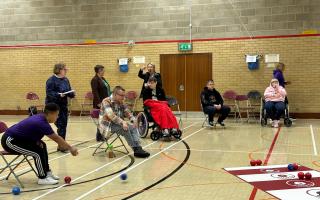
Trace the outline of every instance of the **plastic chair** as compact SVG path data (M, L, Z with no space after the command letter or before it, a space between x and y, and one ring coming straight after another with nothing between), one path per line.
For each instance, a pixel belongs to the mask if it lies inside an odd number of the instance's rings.
M234 115L234 119L237 120L237 116L239 112L238 109L236 100L237 94L236 92L232 90L229 90L223 93L224 102L224 105L229 106L231 110L231 112L230 113Z
M125 96L126 97L125 101L127 106L128 106L131 111L134 111L135 109L136 101L137 103L138 96L137 92L133 91L128 91Z
M5 180L8 180L11 174L13 175L21 187L24 188L24 186L20 180L19 177L31 171L33 171L37 176L37 174L34 168L31 163L28 159L26 155L21 154L17 153L11 153L4 150L0 150L0 156L4 162L6 164L0 170L0 175L5 172L6 168L7 169L9 170L9 174L5 176ZM24 172L20 174L16 174L15 169L21 164L26 161L31 168L31 169ZM0 135L7 130L7 125L3 122L0 121ZM21 157L23 158L21 160L17 160ZM11 160L7 160L9 156ZM14 156L13 158L11 157Z
M26 99L29 106L29 108L28 109L33 106L34 107L38 108L37 109L37 110L41 110L43 113L44 107L43 103L42 105L39 97L36 93L32 92L28 92L26 95ZM31 114L33 114L32 112Z
M246 120L248 123L251 116L255 119L255 116L253 115L253 111L255 108L251 106L251 104L247 95L237 95L236 98L237 108L239 112L238 114L238 118L239 116L240 120L242 120L242 116L241 112L244 111L246 112L247 119Z
M112 134L111 129L109 125L106 130L102 133L101 133L104 138L104 141L101 141L98 145L92 154L93 156L100 152L97 151L101 149L105 152L109 151L108 150L112 151L117 148L122 147L125 149L126 153L130 153L129 152L124 143L122 139L118 133L113 133ZM99 128L99 117L100 110L98 109L92 109L90 113L91 118L93 121L96 127ZM120 141L120 145L113 147L113 144L118 140ZM106 144L106 146L105 148L101 148L102 144ZM111 142L108 141L111 140Z
M90 113L91 108L92 110L93 104L93 93L90 91L86 93L84 97L83 103L81 103L81 109L80 116L85 115L91 114Z

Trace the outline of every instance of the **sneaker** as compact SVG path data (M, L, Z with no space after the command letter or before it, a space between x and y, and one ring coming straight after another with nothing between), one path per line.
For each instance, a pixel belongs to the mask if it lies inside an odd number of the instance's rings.
M134 156L140 158L145 158L150 156L150 153L147 152L142 149L142 147L135 147L133 148L134 152Z
M175 128L174 127L171 131L173 134L177 133L177 129Z
M208 122L209 126L214 127L215 126L214 121L210 121Z
M275 120L272 120L271 125L271 127L274 127L275 123Z
M47 173L47 177L50 177L55 180L59 180L61 178L57 176L52 173L52 171L48 171Z
M279 120L274 120L274 125L273 126L274 128L278 128L279 126Z
M58 180L54 180L53 178L47 176L46 178L40 179L39 177L38 182L38 184L41 185L52 185L57 184L60 182Z
M168 129L164 129L163 133L163 137L168 137L169 136L169 132Z
M223 121L221 122L219 122L217 123L221 125L219 126L225 127L225 125Z

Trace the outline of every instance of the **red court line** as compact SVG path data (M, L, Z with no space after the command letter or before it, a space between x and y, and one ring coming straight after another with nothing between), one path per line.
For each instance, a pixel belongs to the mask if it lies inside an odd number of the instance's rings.
M0 49L3 48L20 48L41 47L53 47L74 46L82 46L103 45L127 45L128 43L129 42L125 42L121 41L123 42L107 42L85 43L71 43L43 44L29 44L21 45L23 44L11 45L0 45ZM320 35L320 34L295 34L293 35L276 35L272 36L272 35L263 36L245 37L223 38L206 38L192 39L191 43L192 42L212 41L237 40L243 40L260 39L264 39L285 38L306 37L319 37ZM137 44L148 44L167 43L175 43L184 42L188 42L191 40L152 40L148 41L138 41L134 43Z
M272 142L267 155L264 161L263 165L267 165L272 153L274 147L276 142L281 129L281 127L279 127L276 134L275 135ZM254 200L257 192L257 188L255 187L254 187L250 195L249 200Z

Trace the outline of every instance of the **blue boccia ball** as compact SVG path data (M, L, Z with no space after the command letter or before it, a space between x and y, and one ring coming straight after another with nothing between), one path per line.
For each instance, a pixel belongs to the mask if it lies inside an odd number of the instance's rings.
M16 186L12 188L12 193L15 195L19 195L20 193L21 192L19 187Z
M294 169L294 165L293 164L289 164L288 166L288 170L291 171L295 170Z
M126 180L127 179L127 175L128 174L124 173L120 175L120 179L122 180Z

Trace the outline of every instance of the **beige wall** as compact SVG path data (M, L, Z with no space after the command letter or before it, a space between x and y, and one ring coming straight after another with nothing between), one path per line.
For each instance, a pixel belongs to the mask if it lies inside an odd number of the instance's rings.
M177 43L159 43L155 44L137 44L133 48L123 45L103 45L68 47L52 47L9 49L0 49L0 81L2 88L0 92L1 99L0 104L0 110L16 110L18 105L23 109L27 109L27 104L25 98L25 94L30 91L37 92L43 101L45 94L45 83L48 77L52 75L52 68L55 63L61 61L65 62L70 70L67 75L73 87L78 93L72 109L79 110L79 103L83 101L83 96L85 92L90 90L90 80L94 74L93 66L100 63L106 67L106 72L105 76L110 83L112 87L119 84L130 90L140 91L142 81L137 77L138 67L131 64L128 74L119 72L116 58L146 55L146 61L155 63L159 72L159 54L177 53ZM292 85L287 87L292 112L309 113L320 113L320 107L320 66L320 37L309 37L281 38L248 40L229 40L194 42L194 48L193 53L212 52L213 56L212 73L216 83L216 87L222 92L231 89L244 94L251 90L256 89L263 92L272 76L272 68L266 68L266 64L262 62L258 71L249 71L245 62L245 54L257 54L279 53L281 62L286 63L287 67L285 74L286 79L292 81Z

